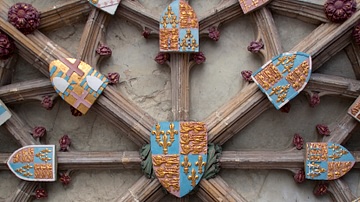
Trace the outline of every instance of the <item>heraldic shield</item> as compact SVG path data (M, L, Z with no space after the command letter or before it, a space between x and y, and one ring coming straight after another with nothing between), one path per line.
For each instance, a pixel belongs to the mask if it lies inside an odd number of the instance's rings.
M355 160L351 153L345 148L339 144L333 143L325 143L312 142L306 143L305 170L306 178L313 180L332 180L337 179L341 177L347 173L352 168L355 163Z
M79 60L71 58L61 58L61 59L53 61L49 64L50 78L53 86L56 91L61 97L64 100L78 110L83 114L85 114L100 95L106 87L108 83L108 79L103 75L94 69L89 65Z
M279 109L301 92L304 88L310 78L311 73L312 69L312 65L311 56L305 53L301 52L296 52L292 53L283 53L273 58L265 64L256 72L252 76L252 78L262 91L265 93L276 109Z
M11 171L19 178L23 180L30 181L56 181L56 166L55 149L55 145L28 145L30 146L25 146L19 149L12 154L8 159L7 164Z
M360 121L360 95L350 107L348 110L348 114L349 114L353 117L358 121Z
M163 187L172 194L178 197L182 197L189 193L199 182L204 172L207 159L207 132L205 124L201 122L160 122L153 127L151 135L151 147L153 167L156 175Z
M117 8L120 3L120 0L88 0L90 4L91 4L96 7L112 15L116 12Z
M163 12L160 19L159 31L160 31L159 35L160 51L163 52L199 52L199 25L197 17L195 12L190 5L186 2L182 0L176 0L169 5Z
M270 0L239 0L240 5L244 13L245 14L249 12L253 11L266 4L270 2Z

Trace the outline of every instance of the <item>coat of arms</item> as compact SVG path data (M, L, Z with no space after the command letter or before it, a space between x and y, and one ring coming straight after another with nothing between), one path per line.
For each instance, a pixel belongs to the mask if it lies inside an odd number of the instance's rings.
M306 85L310 77L312 69L312 65L311 56L305 53L301 52L295 52L293 53L284 53L277 56L272 59L265 64L256 72L252 76L253 80L259 87L267 96L274 106L279 109L283 106L302 91Z
M337 179L341 177L347 173L352 168L355 163L355 159L352 155L347 149L340 145L335 143L325 143L311 142L306 144L306 148L305 175L307 179L318 180L332 180Z
M11 118L11 113L4 103L0 100L0 125L1 125L7 121L7 120Z
M56 181L56 166L55 149L55 145L29 145L31 146L26 146L19 149L12 154L9 158L7 164L11 171L19 178L28 181Z
M270 0L239 0L240 5L244 13L245 14L254 10L255 10L260 7L270 2Z
M83 114L85 114L107 86L108 82L107 78L89 65L79 60L71 58L63 58L51 62L49 66L50 76L51 81L57 93L67 102Z
M162 52L199 52L199 25L197 17L195 12L188 3L182 0L176 0L169 5L163 12L160 19L160 28L159 26L160 34L159 32L160 50Z
M120 0L89 0L90 4L91 4L100 9L112 15L114 15L120 2Z
M353 117L358 121L360 121L360 97L358 97L353 104L352 104L348 110L348 114L349 114Z
M151 137L151 144L152 160L155 174L164 188L172 194L178 197L181 197L189 193L199 182L204 172L207 159L207 132L205 124L201 122L160 122L153 127Z

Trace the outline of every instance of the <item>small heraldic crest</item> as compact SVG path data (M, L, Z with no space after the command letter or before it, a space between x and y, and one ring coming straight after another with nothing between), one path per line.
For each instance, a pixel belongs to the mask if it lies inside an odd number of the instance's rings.
M256 72L251 77L258 86L267 96L276 109L279 109L292 99L302 91L306 85L310 77L312 69L312 63L310 55L300 52L296 52L292 53L283 53L273 58L265 64Z
M175 0L164 10L160 17L159 34L160 52L199 52L199 24L196 13L190 5L186 2L182 0Z
M63 58L51 62L49 66L50 75L50 79L55 90L65 101L78 110L83 114L85 114L100 95L106 87L108 83L108 79L103 75L94 69L89 65L79 60L71 58Z
M8 159L7 164L11 171L19 178L26 181L56 181L56 166L55 145L28 145L30 146L25 146L15 151Z
M347 173L352 168L355 163L355 160L351 153L345 148L339 144L333 143L312 142L306 143L305 170L305 175L307 179L316 180L332 180L337 179L341 177Z

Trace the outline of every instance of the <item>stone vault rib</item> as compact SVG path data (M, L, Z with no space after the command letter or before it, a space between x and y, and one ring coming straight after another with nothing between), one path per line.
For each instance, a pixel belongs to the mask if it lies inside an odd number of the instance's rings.
M20 55L25 55L24 59L28 60L32 64L40 70L44 75L48 76L48 64L55 59L62 57L69 57L69 54L63 49L59 47L38 31L27 37L22 34L11 25L1 18L0 19L0 25L4 31L14 38L14 39L18 44ZM106 98L113 102L121 113L114 114L118 122L122 122L132 129L132 134L126 134L132 137L132 139L136 138L135 144L142 145L149 141L150 128L155 124L155 120L134 104L130 102L117 92L114 87L108 86L100 98L97 102L106 110L107 105L101 102Z
M0 170L8 170L8 168L6 164L7 161L11 154L12 153L0 153Z
M209 28L213 27L218 27L219 25L235 19L236 18L243 15L243 11L242 11L239 3L238 0L222 0L216 7L209 11L203 16L199 16L199 30L201 35L207 35L208 33Z
M243 89L232 99L226 104L221 107L215 112L205 119L209 132L209 141L219 144L223 144L231 137L235 134L234 130L228 129L233 125L238 125L240 129L244 127L270 106L269 103L263 102L266 98L259 90L256 84L253 83L248 85ZM265 49L262 54L264 58L264 62L272 57L281 53L282 49L278 33L271 14L267 8L263 8L254 13L253 16L257 25L257 36L266 44ZM251 111L256 111L257 114L251 113ZM259 103L263 103L263 105L257 106ZM227 134L223 134L224 131L228 131ZM265 26L268 29L264 29ZM248 118L252 117L252 119Z
M295 1L291 0L272 0L274 1L270 2L270 7L272 11L279 14L299 19L308 23L310 22L316 24L318 24L322 22L328 22L328 20L324 14L323 9L323 2L321 1L313 1L299 0Z
M247 89L243 89L240 94L244 93L243 97L238 96L239 94L234 98L215 112L210 115L205 121L209 126L209 139L212 140L218 139L222 141L214 142L222 144L234 134L234 131L240 131L244 125L242 122L246 122L244 119L245 113L243 113L239 116L234 116L233 113L240 111L245 111L252 108L254 109L255 103L260 103L260 99L264 99L265 96L253 100L253 105L245 107L242 104L241 100L252 92ZM325 48L330 46L326 44L337 44L334 43L337 39L348 38L347 34L349 33L350 27L352 27L360 17L360 12L357 12L355 15L342 24L336 24L332 23L324 24L319 27L311 33L295 47L291 50L306 52L312 55L314 64L322 64L331 57L326 56L330 49ZM330 50L333 55L346 46L336 46ZM260 115L263 111L257 112L254 110L250 110L249 113L254 113L253 117L255 118ZM237 125L241 126L236 130L232 129L226 133L223 132ZM313 66L313 70L318 68ZM325 51L325 54L321 53ZM327 57L324 59L321 57Z
M12 114L11 118L4 123L3 125L13 136L22 146L40 144L30 135L31 128L17 115L18 114L10 109L9 109Z
M99 44L105 44L105 37L106 33L105 29L106 29L109 22L111 16L104 12L99 9L93 9L90 13L83 32L77 53L77 58L79 58L87 63L91 66L98 70L100 69L100 58L103 58L98 54L96 54L96 50Z
M39 27L40 31L51 31L61 27L65 25L72 25L73 23L81 21L87 19L87 17L92 8L92 7L87 1L79 0L70 0L65 3L54 7L48 10L41 12L41 23Z
M73 170L96 169L139 169L141 161L140 156L138 151L123 151L119 152L61 152L57 153L58 163L58 169L63 170Z
M143 176L133 185L132 185L124 195L117 200L118 201L125 202L142 201L147 202L158 201L164 197L165 193L162 189L161 185L157 179L149 179L144 176Z
M237 193L235 190L228 186L228 185L223 179L219 177L217 177L207 180L203 179L200 181L199 186L200 188L196 194L201 200L205 202L210 201L219 201L240 202L246 202L247 200Z
M168 62L168 65L171 69L171 73L172 95L172 108L173 120L188 120L189 118L190 101L189 88L190 90L189 81L190 68L194 65L194 62L190 62L190 55L186 53L172 53L170 56L170 62Z
M305 159L305 150L297 150L292 148L282 151L270 151L266 150L262 151L223 151L220 159L221 167L224 169L286 169L291 171L295 168L303 167ZM57 154L58 158L58 165L60 170L76 170L99 169L138 169L141 161L138 151L126 151L116 152L110 151L112 152L60 152ZM0 153L0 170L8 170L6 163L7 159L10 157L11 153ZM350 151L355 159L355 163L354 168L359 169L360 167L360 151Z
M326 137L323 138L323 142L331 142L341 144L345 143L350 134L351 131L355 128L358 123L358 121L357 121L349 115L345 113L345 116L342 115L336 122L332 123L329 127L331 131L331 135L330 138ZM335 201L351 201L355 199L355 198L350 189L348 185L342 178L330 181L328 187L329 185L328 190L331 194L332 199ZM355 160L358 160L358 152L356 152L352 154L354 154Z
M313 72L317 69L329 59L341 50L345 48L351 41L350 38L351 30L356 24L360 18L360 12L356 12L353 16L341 24L335 23L326 23L319 26L314 30L303 40L292 49L292 51L300 51L305 52L311 55L313 59Z
M345 51L351 63L353 70L355 74L356 79L360 79L360 57L359 52L360 54L360 47L353 42L352 43L348 45L345 49Z
M120 16L132 22L138 26L143 30L147 29L149 30L151 35L157 37L159 33L159 17L155 17L151 11L147 9L137 0L122 0L118 10L116 13L116 15Z
M352 98L356 98L360 93L360 81L343 77L338 76L321 74L317 73L313 73L311 76L309 81L305 89L305 91L315 91L320 92L322 96L325 95L332 95L348 97Z
M35 182L33 182L21 181L18 186L17 190L5 201L10 202L29 202L33 201L34 197L32 194L33 194L35 190L39 185L39 183Z
M29 80L25 82L23 82L15 83L0 87L0 97L2 101L6 104L11 104L20 102L24 101L37 100L42 100L42 96L55 94L54 89L49 80L50 79L37 79L35 80Z

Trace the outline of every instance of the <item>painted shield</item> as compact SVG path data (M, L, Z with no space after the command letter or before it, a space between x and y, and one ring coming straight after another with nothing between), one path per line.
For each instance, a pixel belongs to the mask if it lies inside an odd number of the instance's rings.
M189 4L181 0L176 0L169 5L163 12L160 19L160 31L159 35L160 51L163 52L199 52L199 25L197 17L195 12Z
M341 177L347 173L353 166L355 164L355 160L351 153L345 148L339 144L333 143L323 143L311 142L306 144L306 150L305 171L307 179L316 180L332 180L337 179Z
M279 109L301 92L306 85L309 79L311 74L312 66L311 56L305 53L299 52L295 52L293 53L284 53L277 56L272 59L265 64L256 72L252 76L252 78L262 91L265 93L276 109Z
M56 181L56 171L57 167L55 155L55 145L31 145L29 146L25 146L19 149L12 154L9 158L7 164L11 171L19 178L28 181Z
M255 10L260 7L265 5L266 4L270 2L270 0L239 0L239 2L244 13L245 14L254 10Z
M7 120L11 118L11 113L4 103L0 100L0 125L1 125L7 121Z
M78 110L83 114L85 114L107 86L108 82L107 78L103 75L94 69L89 65L79 60L71 58L63 58L58 60L52 61L49 66L50 76L51 81L57 93L68 103Z
M115 13L120 2L120 0L88 0L90 3L91 4L96 7L112 15Z
M207 159L207 132L205 124L201 122L160 122L153 127L151 135L151 147L153 167L156 175L163 187L172 194L178 197L181 197L189 193L199 182L204 172Z
M348 111L348 113L352 116L358 121L360 121L360 95L350 107Z

